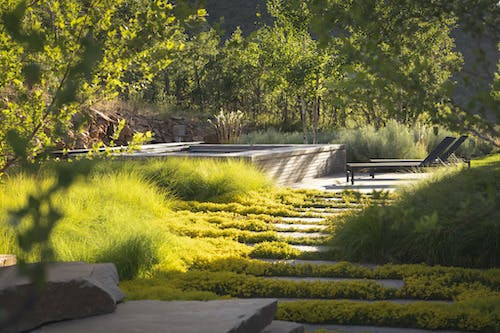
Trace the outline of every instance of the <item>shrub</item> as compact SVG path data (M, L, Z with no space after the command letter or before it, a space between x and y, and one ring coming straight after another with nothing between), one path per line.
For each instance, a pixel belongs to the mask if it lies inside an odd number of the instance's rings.
M470 267L500 267L500 204L499 200L500 184L494 180L499 178L500 154L490 158L496 160L493 164L475 167L471 169L447 170L436 173L426 181L402 191L394 203L388 206L373 206L356 215L351 215L337 224L332 244L341 259L358 261L387 262L394 261L412 263L425 262L430 264L451 265Z

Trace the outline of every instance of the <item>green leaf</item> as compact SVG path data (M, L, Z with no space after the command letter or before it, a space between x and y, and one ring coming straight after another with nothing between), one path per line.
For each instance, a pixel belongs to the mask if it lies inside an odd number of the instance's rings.
M13 11L5 13L2 17L3 23L7 31L13 39L20 41L25 40L21 32L21 23L22 19L25 14L27 6L25 1L21 1L16 7Z
M7 142L12 148L16 156L21 157L23 158L27 156L27 149L29 140L28 140L20 135L16 130L12 129L7 132L6 137Z
M41 76L41 68L39 64L37 63L33 63L25 65L24 64L22 71L25 78L25 83L31 86L35 84L40 82Z

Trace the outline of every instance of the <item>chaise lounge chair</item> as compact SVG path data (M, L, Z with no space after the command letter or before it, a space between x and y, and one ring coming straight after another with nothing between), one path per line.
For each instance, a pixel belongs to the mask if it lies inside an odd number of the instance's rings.
M374 178L376 171L383 170L408 169L426 167L442 163L439 157L452 143L456 139L453 137L445 137L429 154L424 160L399 160L395 159L377 160L377 162L353 163L346 163L346 178L348 183L350 179L353 186L354 184L354 170L368 170L371 177Z
M462 135L446 150L445 146L442 152L438 157L436 161L445 164L450 162L449 159L451 155L455 153L460 146L468 137L467 135ZM370 159L370 162L378 162L376 163L385 162L420 162L424 159ZM462 161L470 165L470 161L467 159L462 159ZM441 141L443 142L448 139L446 138ZM436 149L440 148L439 144Z

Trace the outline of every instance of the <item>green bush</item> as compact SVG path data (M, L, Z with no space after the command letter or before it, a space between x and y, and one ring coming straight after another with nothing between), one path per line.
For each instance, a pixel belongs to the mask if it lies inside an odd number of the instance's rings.
M416 263L423 262L431 264L450 265L469 267L500 267L500 203L499 199L500 187L499 179L500 155L491 157L494 163L469 169L445 170L435 173L430 179L400 192L399 196L393 204L386 206L372 206L357 214L352 214L337 223L331 244L339 257L345 260L379 262L395 262Z

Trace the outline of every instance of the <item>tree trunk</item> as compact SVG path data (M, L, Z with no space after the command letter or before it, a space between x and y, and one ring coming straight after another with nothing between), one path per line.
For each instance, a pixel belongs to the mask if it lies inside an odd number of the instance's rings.
M306 144L308 143L307 136L307 111L306 104L305 100L303 96L300 96L300 112L303 130L303 143Z
M316 95L313 103L312 116L312 120L313 140L313 144L317 144L318 142L318 137L317 139L318 133L319 113L319 100L319 73L316 73Z

